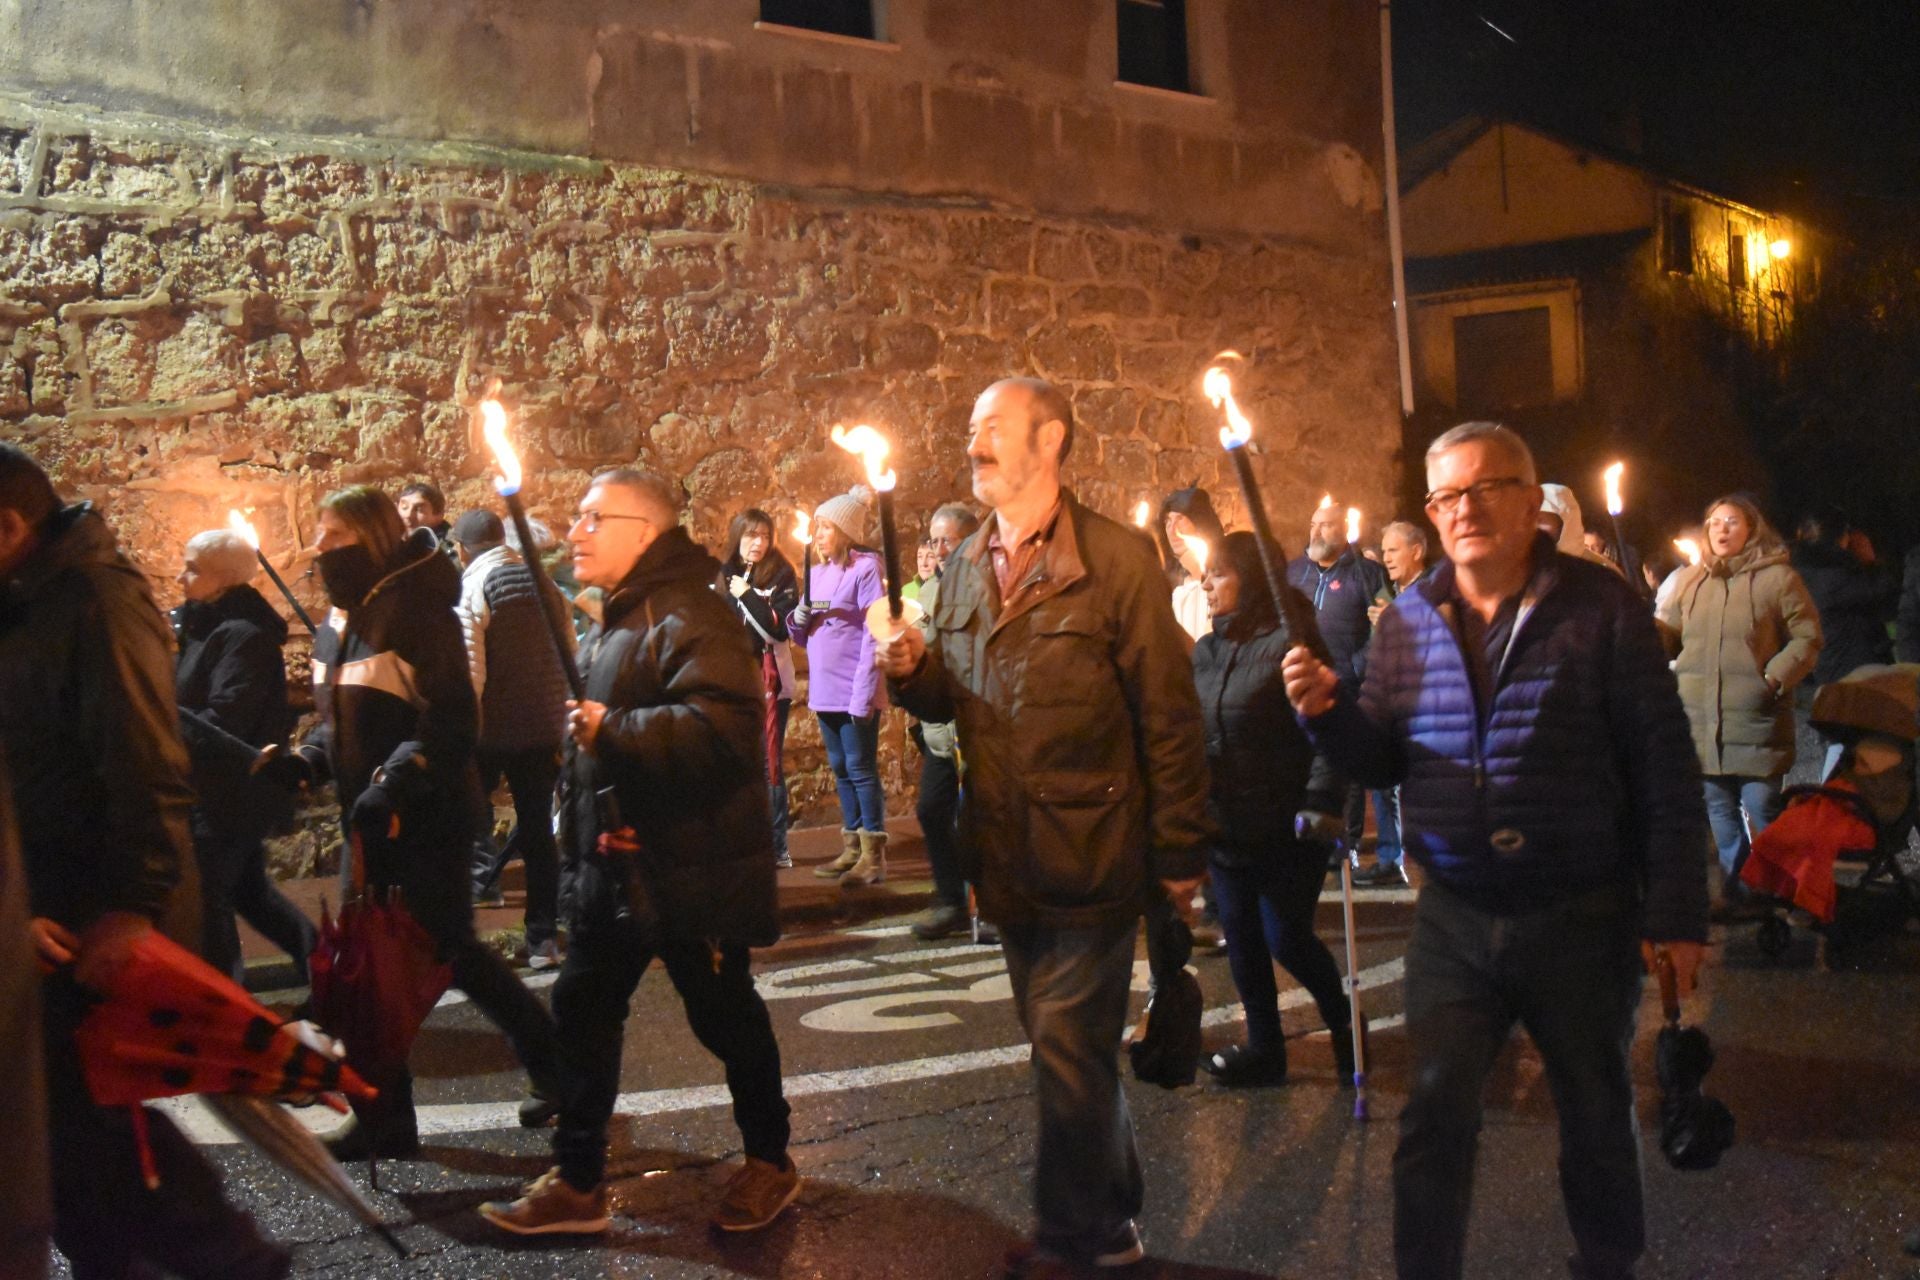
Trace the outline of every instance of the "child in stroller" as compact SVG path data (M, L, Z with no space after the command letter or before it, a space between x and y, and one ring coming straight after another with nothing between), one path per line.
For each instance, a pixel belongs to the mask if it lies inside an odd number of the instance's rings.
M1920 894L1900 862L1920 821L1920 792L1916 772L1916 740L1920 738L1920 666L1871 666L1822 687L1814 699L1809 721L1827 744L1820 785L1788 789L1785 812L1757 838L1739 876L1749 888L1807 912L1826 935L1828 960L1882 932L1904 929L1910 920L1920 920ZM1760 922L1756 941L1765 956L1779 956L1791 942L1791 927L1782 912L1770 909ZM1852 885L1837 884L1833 870L1836 860L1865 864Z

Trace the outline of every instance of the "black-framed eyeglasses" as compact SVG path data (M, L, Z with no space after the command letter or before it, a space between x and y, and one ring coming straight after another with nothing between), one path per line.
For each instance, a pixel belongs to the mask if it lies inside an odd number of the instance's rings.
M1471 497L1476 506L1485 506L1503 491L1509 488L1523 485L1527 482L1519 477L1501 477L1481 481L1464 488L1446 488L1433 490L1425 495L1425 502L1428 509L1437 513L1450 514L1457 509L1463 498Z
M607 513L592 509L581 511L577 517L574 526L588 533L598 533L602 521L621 520L645 521L647 517L636 515L628 515Z

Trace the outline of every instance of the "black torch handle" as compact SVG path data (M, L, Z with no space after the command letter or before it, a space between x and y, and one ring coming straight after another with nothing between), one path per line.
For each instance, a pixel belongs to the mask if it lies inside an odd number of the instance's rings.
M899 563L892 490L881 490L879 496L883 556L885 564L886 589L890 618L897 621L903 616L902 589L898 568Z
M1331 665L1332 659L1319 630L1310 606L1306 606L1289 587L1284 570L1285 550L1273 535L1258 485L1246 450L1243 446L1228 449L1248 509L1264 574L1290 647L1295 644L1305 645L1321 662ZM1276 550L1281 558L1278 565L1274 558Z
M1633 560L1629 546L1623 535L1619 515L1610 512L1610 518L1619 555L1620 565L1623 574L1636 595L1644 599L1647 593L1644 577Z
M265 556L263 552L256 548L256 556L261 566L281 593L298 619L312 635L317 635L317 629L312 619L295 597L285 582Z
M558 592L540 559L524 509L516 494L505 495L509 513L519 538L522 557L534 579L541 606L539 610L575 701L586 701L584 685L561 621L547 605L548 593Z

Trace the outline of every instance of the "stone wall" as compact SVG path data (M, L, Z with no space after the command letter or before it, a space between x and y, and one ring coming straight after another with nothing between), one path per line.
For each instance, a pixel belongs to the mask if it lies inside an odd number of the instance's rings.
M848 487L856 466L826 440L830 423L869 420L895 436L904 514L966 494L963 433L973 395L998 375L1038 372L1070 389L1083 425L1069 470L1082 496L1110 514L1195 480L1214 488L1231 520L1239 509L1197 381L1209 356L1230 345L1252 356L1242 402L1262 431L1269 509L1293 543L1321 491L1384 512L1399 444L1383 253L1246 235L1193 235L1137 222L1044 216L968 202L795 188L546 154L330 138L262 139L128 116L76 112L0 102L0 434L41 457L68 495L98 502L169 601L184 539L251 507L273 558L293 570L295 548L311 541L316 498L346 482L435 478L458 510L490 501L489 468L471 410L484 380L499 375L518 405L531 509L558 525L594 468L637 460L685 479L693 534L714 546L730 515L750 503L785 513ZM809 716L795 716L796 801L817 818L831 801ZM909 782L895 724L886 758L891 792Z

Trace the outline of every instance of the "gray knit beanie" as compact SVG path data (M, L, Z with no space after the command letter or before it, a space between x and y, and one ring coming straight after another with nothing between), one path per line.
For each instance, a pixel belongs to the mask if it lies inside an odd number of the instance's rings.
M872 490L861 484L855 484L849 492L823 501L815 510L814 517L833 524L855 542L865 543L874 497Z

